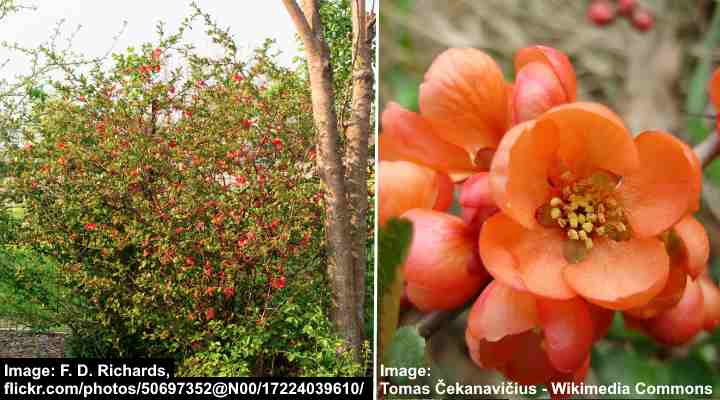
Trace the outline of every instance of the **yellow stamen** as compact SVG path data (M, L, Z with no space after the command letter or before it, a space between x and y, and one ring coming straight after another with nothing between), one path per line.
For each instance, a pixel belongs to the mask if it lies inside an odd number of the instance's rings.
M594 227L592 223L588 222L587 222L582 225L582 228L585 232L590 233L593 231L593 227Z
M563 202L560 198L556 197L553 197L550 202L550 205L553 207L557 207L563 204Z
M592 249L593 247L593 242L591 238L587 238L589 239L585 240L585 245L587 249Z
M579 239L585 241L588 239L587 232L583 230L582 230L578 232Z
M569 229L567 232L568 238L572 240L579 240L579 236L577 231L573 229Z
M562 213L560 209L556 208L552 208L550 212L550 215L552 219L559 219Z

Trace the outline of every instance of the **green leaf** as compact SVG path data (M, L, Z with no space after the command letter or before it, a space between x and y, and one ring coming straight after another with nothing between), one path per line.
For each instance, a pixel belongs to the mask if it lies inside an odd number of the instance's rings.
M425 366L425 350L426 342L424 338L420 335L415 327L405 326L396 331L387 356L387 366L397 368L420 368ZM406 377L391 377L393 383L401 385L409 384L410 380Z
M379 264L379 292L381 297L393 283L397 273L405 258L411 241L412 233L412 223L406 219L400 219L392 218L386 223L384 228L380 229L379 236L378 252Z
M705 122L704 118L699 116L704 114L708 99L707 95L707 91L712 64L712 52L720 43L720 7L716 7L711 23L703 44L703 54L697 66L689 84L688 95L686 102L686 110L689 115L687 119L687 128L692 142L696 143L703 139L710 131Z
M642 383L648 385L666 384L670 379L670 372L667 366L656 359L642 356L633 349L625 346L619 346L607 343L603 346L598 345L594 348L592 358L594 368L599 384L610 385L616 382L620 382L633 387L638 383ZM627 395L621 396L614 398L627 398ZM631 397L635 398L635 393L631 393Z
M406 256L411 241L412 231L412 225L407 219L393 219L388 220L383 229L379 232L378 252L379 266L378 287L380 310L379 320L380 338L379 354L381 358L385 356L384 350L393 336L397 326L400 301L403 289L403 281L402 272L400 268Z

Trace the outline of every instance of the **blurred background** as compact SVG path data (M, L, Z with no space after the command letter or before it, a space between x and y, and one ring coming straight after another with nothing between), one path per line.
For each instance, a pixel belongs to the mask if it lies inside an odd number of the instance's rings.
M578 100L602 102L619 114L633 133L649 129L662 129L671 132L692 145L702 142L714 128L716 111L708 101L708 83L711 72L720 65L720 3L714 0L636 0L636 15L616 16L618 1L580 0L384 0L380 16L380 105L381 111L389 100L417 111L418 88L424 73L437 55L449 47L475 47L487 52L501 65L509 82L513 80L512 58L518 49L533 44L543 44L557 48L569 56L578 76ZM689 345L677 348L661 347L650 339L625 329L619 317L607 338L595 346L588 382L599 383L625 382L633 385L637 382L668 384L709 384L715 387L714 393L720 395L720 332L704 333ZM476 368L466 356L463 315L431 338L417 357L406 351L397 355L396 362L405 364L431 362L434 380L443 379L447 382L483 383L502 380L502 376ZM720 158L705 168L702 210L697 216L705 226L711 239L711 271L716 281L720 276ZM415 311L403 313L401 323L410 324L421 318ZM597 5L610 6L611 15L605 14L608 10Z

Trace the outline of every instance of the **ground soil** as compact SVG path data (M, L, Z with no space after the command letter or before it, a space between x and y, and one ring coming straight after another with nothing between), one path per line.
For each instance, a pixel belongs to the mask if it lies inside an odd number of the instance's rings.
M64 354L64 333L36 333L28 331L18 330L0 330L0 358L61 358Z

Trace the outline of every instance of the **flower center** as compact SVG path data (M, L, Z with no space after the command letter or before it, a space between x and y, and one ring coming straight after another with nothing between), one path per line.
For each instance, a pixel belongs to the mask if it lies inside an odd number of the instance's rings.
M601 171L581 179L575 179L568 171L561 175L560 183L550 201L539 208L536 216L539 223L543 226L550 228L558 228L563 230L567 239L564 249L565 258L572 263L577 263L585 259L594 245L593 238L605 237L617 241L630 240L631 234L625 213L616 198L615 191L620 181L618 177L607 172Z

